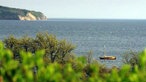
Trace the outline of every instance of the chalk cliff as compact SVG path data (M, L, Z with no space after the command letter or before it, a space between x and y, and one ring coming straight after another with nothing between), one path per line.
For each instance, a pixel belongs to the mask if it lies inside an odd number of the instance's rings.
M41 12L32 11L28 10L22 9L13 8L0 6L0 20L47 20L47 17Z

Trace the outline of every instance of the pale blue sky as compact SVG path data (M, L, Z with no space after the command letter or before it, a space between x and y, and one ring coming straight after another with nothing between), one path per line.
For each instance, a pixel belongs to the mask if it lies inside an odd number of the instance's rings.
M106 19L146 19L146 0L0 0L0 5L5 6L13 7L17 8L21 8L26 9L40 11L44 13L48 18L83 18Z

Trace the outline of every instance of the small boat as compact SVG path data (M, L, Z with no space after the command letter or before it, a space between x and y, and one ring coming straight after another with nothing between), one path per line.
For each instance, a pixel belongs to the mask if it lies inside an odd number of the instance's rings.
M116 60L116 57L114 56L102 56L104 57L99 57L100 59L105 60Z
M104 47L104 56L100 57L98 57L102 60L116 60L116 57L114 56L106 56L105 45Z

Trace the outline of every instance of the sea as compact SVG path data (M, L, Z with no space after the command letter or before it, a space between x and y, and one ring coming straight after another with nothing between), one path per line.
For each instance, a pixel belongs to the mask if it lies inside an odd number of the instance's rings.
M135 52L139 52L146 48L146 20L124 20L112 19L85 19L48 19L50 20L42 21L29 21L9 20L0 20L0 40L4 40L6 38L11 35L13 35L18 38L25 36L29 36L34 38L37 33L40 32L47 32L50 34L54 34L57 38L58 40L65 39L69 42L76 46L75 50L72 52L74 53L78 56L88 56L86 55L90 53L88 52L92 52L92 55L93 59L98 61L108 67L117 66L119 67L123 65L123 58L124 54L131 51ZM116 60L100 60L98 57L106 55L104 54L105 52L107 56L116 56Z

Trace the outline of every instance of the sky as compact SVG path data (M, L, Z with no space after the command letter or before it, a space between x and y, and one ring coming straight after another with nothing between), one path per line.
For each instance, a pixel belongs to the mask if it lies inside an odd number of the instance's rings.
M10 7L26 9L31 10L39 11L43 13L49 18L71 18L88 19L146 19L146 0L0 0L0 5L2 6L6 6Z

